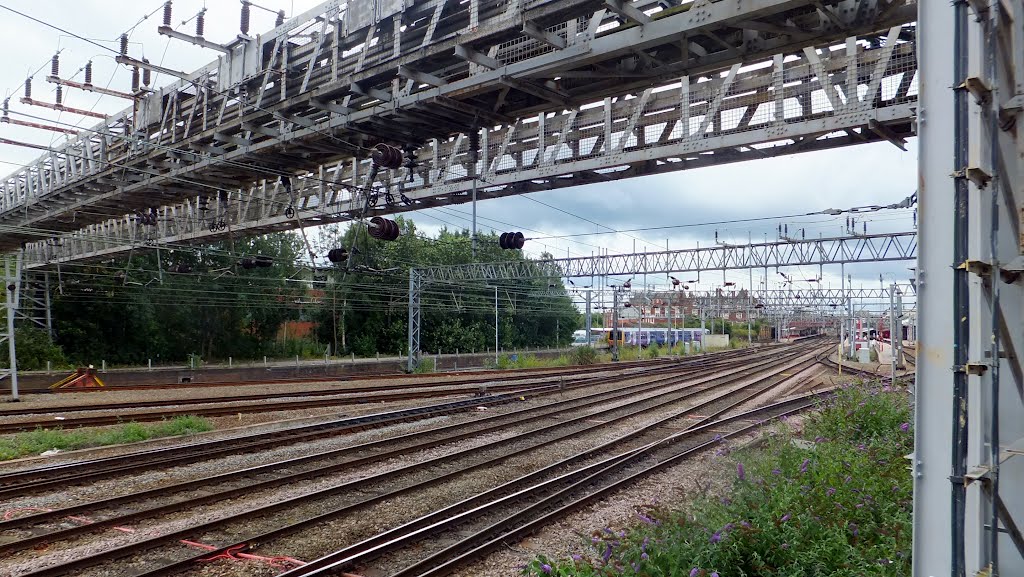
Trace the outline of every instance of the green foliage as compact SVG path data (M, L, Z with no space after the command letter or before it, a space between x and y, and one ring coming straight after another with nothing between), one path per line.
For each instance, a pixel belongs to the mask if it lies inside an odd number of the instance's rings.
M592 365L599 362L599 355L596 349L590 346L574 347L568 354L568 362L572 365Z
M469 231L441 231L437 239L421 238L412 222L399 218L402 235L393 243L370 238L362 225L322 228L312 250L322 257L333 247L355 248L351 265L317 269L317 284L305 262L306 246L297 234L286 232L246 239L236 239L197 249L162 250L160 254L142 252L125 259L82 267L61 284L53 295L56 341L70 364L144 365L150 358L155 364L188 363L192 353L210 363L236 359L321 357L327 345L335 356L405 353L407 335L408 267L415 265L449 265L473 262ZM535 279L511 284L499 294L500 346L506 350L568 343L581 318L560 282L560 273L537 261ZM494 346L494 292L483 284L441 289L424 287L421 345L427 351L459 352L482 351ZM30 336L25 338L26 369L44 367L46 359L63 364L59 351ZM526 261L521 251L499 250L496 233L480 235L480 262ZM280 338L279 332L286 321L315 321L315 333L308 337ZM273 267L245 269L238 265L240 258L257 254L273 259Z
M0 460L7 460L39 454L48 450L57 449L64 451L119 444L133 443L161 437L190 435L212 430L213 426L205 418L189 415L149 424L131 422L108 428L88 428L68 430L56 429L41 429L0 438Z
M420 359L414 371L415 374L427 374L432 373L436 371L436 367L434 359L429 357L425 357Z
M910 413L906 395L884 389L860 388L847 389L822 406L821 413L808 419L805 434L815 439L811 449L797 447L785 433L772 437L762 451L738 453L733 490L727 499L703 498L684 508L654 508L639 515L642 524L617 534L609 529L594 532L591 541L595 551L591 559L554 560L540 556L525 567L525 574L590 577L605 576L763 576L767 577L858 576L898 576L910 573L912 477L907 473L903 456L912 450L913 434L909 425Z
M40 370L46 370L48 360L53 368L65 368L68 363L61 348L52 341L46 331L32 327L23 326L16 329L15 333L17 346L17 361L18 369L23 371ZM9 359L5 349L3 354L0 354L0 366L7 368L9 364Z
M646 358L651 359L656 359L660 356L661 352L660 348L657 344L653 344L645 349L645 354Z
M407 342L408 267L413 263L420 265L455 265L473 262L472 243L469 231L442 230L435 239L422 239L412 221L397 218L402 234L394 243L369 238L362 227L351 227L343 231L335 227L325 229L319 242L324 248L357 246L352 269L340 267L330 271L322 305L313 317L319 322L317 337L319 341L332 343L332 349L364 356L403 353ZM510 350L569 343L581 320L560 280L560 273L538 261L531 264L535 269L535 279L503 284L498 296L500 349ZM495 301L494 289L482 282L447 286L424 286L421 303L421 349L433 352L480 352L494 347ZM497 233L479 234L477 261L483 262L527 262L521 251L499 249Z
M532 354L507 354L499 356L496 368L503 370L518 369L523 369L566 366L570 364L570 359L567 355L562 355L552 358L541 358Z
M285 320L298 320L304 311L293 303L305 295L308 285L285 280L299 275L299 259L303 252L301 239L293 233L277 233L260 237L230 241L194 250L162 250L158 258L156 253L137 254L129 259L80 268L52 297L57 340L70 360L79 365L96 364L105 359L109 365L144 364L151 358L155 363L186 362L193 353L208 361L259 357L274 354L278 329ZM244 269L236 264L242 256L263 255L274 259L273 267ZM187 267L188 273L171 273L181 267Z

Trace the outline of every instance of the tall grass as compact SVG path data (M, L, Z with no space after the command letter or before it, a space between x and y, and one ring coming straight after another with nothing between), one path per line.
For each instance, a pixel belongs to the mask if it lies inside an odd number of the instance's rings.
M41 454L46 451L57 449L63 451L110 445L133 443L156 438L189 435L212 430L213 426L207 419L192 415L178 417L156 423L146 424L131 422L108 428L89 428L65 430L61 429L41 429L0 438L0 461Z

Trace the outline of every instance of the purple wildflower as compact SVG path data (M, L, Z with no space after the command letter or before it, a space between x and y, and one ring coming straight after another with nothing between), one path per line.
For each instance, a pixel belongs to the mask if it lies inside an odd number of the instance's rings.
M730 505L732 500L727 497L722 497L721 496L720 501L723 505Z
M738 463L737 466L737 475L740 481L744 481L745 479L745 471L743 463Z
M606 549L602 556L602 559L604 563L608 562L611 556L612 552L612 547L609 543L609 545L606 545Z
M657 525L658 523L653 519L640 512L635 513L639 519L640 518L644 523L652 525Z
M791 519L791 514L787 513L779 520L782 522L786 522Z
M721 441L723 438L721 434L717 434L713 437L713 441Z
M713 571L710 577L719 577L719 575L717 571L714 572Z
M649 556L646 552L645 552L641 554L641 559L645 561L648 561L650 557Z
M855 537L859 536L859 529L857 524L852 522L847 525Z
M810 463L810 459L805 459L800 467L800 472L802 473L806 473L809 465Z
M735 528L735 524L731 523L727 523L723 528L722 530L723 532L727 532L731 531Z
M836 489L832 487L829 487L826 492L828 496L832 496L836 493Z
M748 529L752 528L752 526L748 521L744 520L742 521L741 521L740 525L745 528Z
M693 568L692 568L689 574L689 577L697 577L699 573L699 569L695 567Z
M573 553L572 558L574 561L580 561L582 560L582 556L578 554L574 554Z
M716 531L709 539L710 544L711 543L718 543L720 542L722 538L721 531Z
M547 564L542 564L541 566L541 570L546 574L550 574L552 570L551 566Z
M845 477L844 482L845 483L847 484L851 482L852 481L852 477L848 475L848 476Z
M816 443L820 443L825 441L825 438L820 436L816 437L815 436L814 442Z
M781 470L776 468L777 469L773 469L771 473L774 475L781 475L782 471Z
M910 427L910 423L905 422L900 425L900 429L904 432L908 431Z
M785 550L789 549L790 545L787 543L783 543L781 546L781 548Z

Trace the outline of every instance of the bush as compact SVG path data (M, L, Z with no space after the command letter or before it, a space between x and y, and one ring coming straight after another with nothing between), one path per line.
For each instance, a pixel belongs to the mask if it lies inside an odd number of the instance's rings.
M738 576L807 577L825 575L845 577L864 576L893 577L910 574L912 477L907 473L903 456L914 448L907 396L884 389L858 389L845 390L806 421L805 435L815 441L810 449L796 446L785 433L772 437L761 451L738 454L732 492L728 498L704 498L682 509L656 508L637 514L643 523L628 531L614 532L609 528L594 532L590 540L595 552L589 560L580 557L559 561L540 556L525 567L526 574L590 577L607 576Z
M46 331L31 327L21 327L16 329L15 333L18 369L26 371L35 370L46 370L48 360L53 368L59 368L67 366L67 361L61 348L52 341ZM5 344L3 352L0 356L0 367L9 368L9 359Z
M660 356L661 350L660 352L660 347L656 344L652 344L646 349L645 354L646 357L651 360L656 359Z
M414 370L414 374L427 374L436 372L436 367L434 359L429 357L425 357L420 359Z
M592 365L598 363L598 353L593 347L587 346L573 348L569 353L568 358L569 363L573 365Z

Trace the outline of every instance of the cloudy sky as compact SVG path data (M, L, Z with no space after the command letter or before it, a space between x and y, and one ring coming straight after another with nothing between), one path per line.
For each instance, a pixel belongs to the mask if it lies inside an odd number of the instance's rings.
M477 210L481 230L522 230L530 239L525 250L535 255L545 251L560 256L589 256L605 249L612 254L634 251L685 248L714 244L716 232L720 241L734 243L775 238L778 224L788 224L792 236L802 227L808 237L842 235L846 216L775 217L898 202L915 191L917 144L911 140L906 153L888 144L874 144L693 170L481 202ZM93 60L94 84L122 91L130 90L131 74L112 60L121 32L131 31L130 54L176 70L190 71L212 61L217 53L157 35L163 0L51 2L0 0L0 4L92 40L92 44L0 8L0 90L11 99L11 110L39 117L35 119L11 113L13 118L38 122L42 119L92 126L97 120L20 104L24 78L34 74L33 98L53 103L55 86L46 82L53 53L60 49L61 76L81 81L84 63ZM193 33L192 17L206 4L206 38L225 43L237 34L240 3L230 0L174 0L174 25L184 32ZM880 278L907 282L911 262L847 266L856 286L878 287ZM410 215L421 229L429 233L444 227L469 227L469 205L419 211ZM122 110L128 101L75 90L65 90L65 105L111 114ZM870 233L913 229L911 211L881 211L860 216ZM44 145L60 145L62 134L0 124L0 137ZM0 173L9 173L38 157L37 150L0 144ZM747 271L704 272L697 288L708 290L727 280L747 285ZM319 4L310 0L262 0L256 4L295 15ZM274 13L254 8L251 29L255 33L273 26ZM824 268L822 286L839 287L839 266ZM818 269L782 271L802 280L819 276ZM768 218L757 222L709 225L701 224L752 218ZM664 275L650 276L648 285L666 286ZM609 231L679 226L679 228L618 233ZM780 277L770 270L770 288L777 288ZM173 79L156 75L154 83L161 86ZM754 271L755 288L764 271Z

